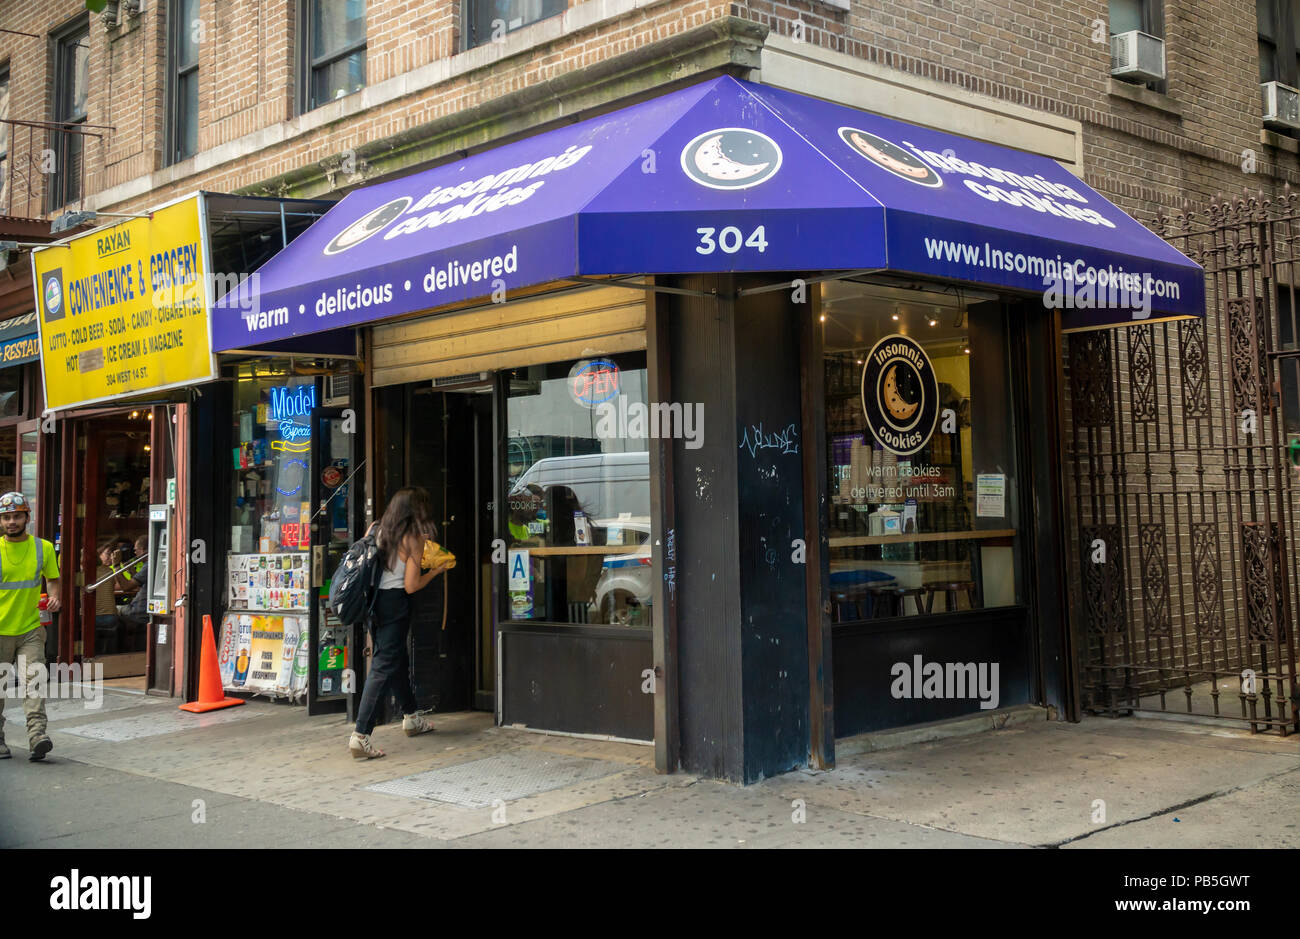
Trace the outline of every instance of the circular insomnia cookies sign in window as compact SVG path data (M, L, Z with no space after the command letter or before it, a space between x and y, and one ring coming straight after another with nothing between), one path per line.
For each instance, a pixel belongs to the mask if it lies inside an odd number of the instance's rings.
M875 345L865 360L862 376L861 396L867 424L876 440L886 449L901 456L914 454L927 444L934 431L938 412L938 385L932 364L923 348L911 338L896 334L884 337Z

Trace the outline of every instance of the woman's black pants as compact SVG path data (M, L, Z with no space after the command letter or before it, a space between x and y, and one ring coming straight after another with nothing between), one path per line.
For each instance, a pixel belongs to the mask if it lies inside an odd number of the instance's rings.
M377 713L386 693L391 692L396 697L403 714L412 714L419 708L411 686L407 638L410 625L410 605L405 589L378 590L371 631L372 643L372 656L357 714L356 733L367 735L371 734L377 719Z

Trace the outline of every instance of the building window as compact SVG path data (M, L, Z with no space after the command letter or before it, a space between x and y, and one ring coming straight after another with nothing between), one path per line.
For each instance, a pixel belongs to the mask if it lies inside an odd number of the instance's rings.
M466 48L472 48L502 37L507 33L549 17L563 13L567 7L567 0L466 0L464 9L465 23Z
M507 507L510 620L649 627L653 592L646 363L642 353L516 369L512 372L507 407Z
M1300 29L1300 0L1256 0L1258 41L1259 73L1261 83L1277 81L1295 88L1300 85L1297 60L1300 44L1297 40L1297 33Z
M7 215L13 214L11 208L12 188L10 184L11 165L10 158L11 127L7 122L10 118L9 95L9 71L7 65L0 73L0 214Z
M967 307L952 293L921 294L846 282L824 284L822 329L825 383L827 503L832 621L838 623L957 613L1021 603L1016 546L1019 517L1017 494L1024 483L1018 478L1006 316L998 303Z
M303 61L303 110L311 110L364 88L366 79L366 5L364 0L304 0L303 15L305 43Z
M81 198L84 151L84 136L78 131L86 123L89 55L89 32L88 19L55 37L53 110L55 123L63 126L54 132L51 148L55 156L55 171L48 176L47 211L52 212Z
M199 0L172 0L169 10L170 84L169 156L168 163L174 163L193 155L197 150L197 133L199 113L199 79L198 68Z
M1109 32L1111 36L1136 30L1157 38L1163 39L1164 18L1163 13L1163 0L1109 0ZM1154 81L1144 84L1147 89L1163 94L1166 90L1166 83L1162 81Z

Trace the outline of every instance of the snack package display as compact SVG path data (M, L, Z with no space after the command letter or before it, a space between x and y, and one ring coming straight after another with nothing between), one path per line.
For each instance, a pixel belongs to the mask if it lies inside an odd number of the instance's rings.
M421 562L421 567L426 570L432 568L436 563L444 562L447 569L454 568L456 561L455 555L430 539L425 541Z

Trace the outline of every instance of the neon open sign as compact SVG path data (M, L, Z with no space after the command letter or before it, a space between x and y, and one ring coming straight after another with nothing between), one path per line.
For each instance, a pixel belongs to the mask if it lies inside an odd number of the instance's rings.
M570 373L570 393L576 402L588 408L593 408L618 396L620 375L618 366L606 360L591 360L578 363Z

